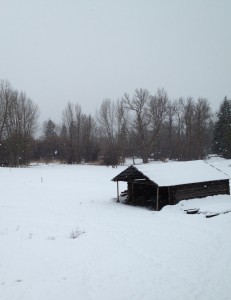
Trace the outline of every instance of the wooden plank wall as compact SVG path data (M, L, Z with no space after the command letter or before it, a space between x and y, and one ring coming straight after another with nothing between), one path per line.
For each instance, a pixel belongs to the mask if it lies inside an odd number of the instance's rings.
M166 187L160 187L159 192L159 209L166 205L173 205L184 199L202 198L203 197L221 194L230 194L229 184L229 180L221 180L217 181L198 183L174 186ZM128 202L134 205L147 206L151 206L155 207L156 203L156 191L157 187L150 182L140 183L132 181L133 182L128 182Z
M199 183L195 184L183 185L174 187L175 193L175 203L179 202L180 200L187 199L199 198L209 196L221 194L230 194L229 187L229 180L221 180L223 181L218 181Z

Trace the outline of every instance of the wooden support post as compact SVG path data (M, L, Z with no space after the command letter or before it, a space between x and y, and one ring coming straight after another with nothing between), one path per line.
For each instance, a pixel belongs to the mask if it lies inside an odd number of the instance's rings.
M133 182L131 182L131 201L133 205L133 190L134 186L133 188Z
M119 202L119 182L117 180L117 202Z
M170 191L170 187L168 187L168 195L169 205L171 205L171 200Z
M157 191L156 204L156 210L159 211L159 186L157 186Z

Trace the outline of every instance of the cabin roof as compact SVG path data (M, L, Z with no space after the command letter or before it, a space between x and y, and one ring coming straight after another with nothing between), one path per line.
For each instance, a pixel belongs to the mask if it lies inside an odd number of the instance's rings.
M221 180L227 180L230 178L219 170L205 162L201 160L196 161L180 162L156 163L145 164L139 165L131 166L116 176L112 181L129 181L129 179L144 179L149 180L161 187L168 186L172 186L202 182L214 181ZM134 176L131 175L134 174Z

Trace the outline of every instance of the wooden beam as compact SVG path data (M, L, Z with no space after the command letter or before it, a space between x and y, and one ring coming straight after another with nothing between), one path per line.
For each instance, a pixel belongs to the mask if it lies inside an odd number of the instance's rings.
M134 189L133 185L133 182L131 182L131 200L133 205L133 198L134 194L133 187Z
M168 197L169 205L171 205L171 201L170 192L170 187L168 187Z
M157 190L156 201L156 210L159 211L159 186L157 186Z
M119 181L117 181L117 202L119 202Z

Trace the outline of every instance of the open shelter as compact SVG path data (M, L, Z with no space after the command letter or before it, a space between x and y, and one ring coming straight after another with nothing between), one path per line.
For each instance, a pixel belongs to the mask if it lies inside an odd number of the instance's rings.
M111 180L117 183L117 198L119 202L119 181L127 182L127 202L136 205L146 205L154 207L157 211L166 205L173 205L184 199L190 199L222 194L230 194L229 181L229 176L202 160L197 161L178 162L158 163L153 163L138 165L131 165Z

